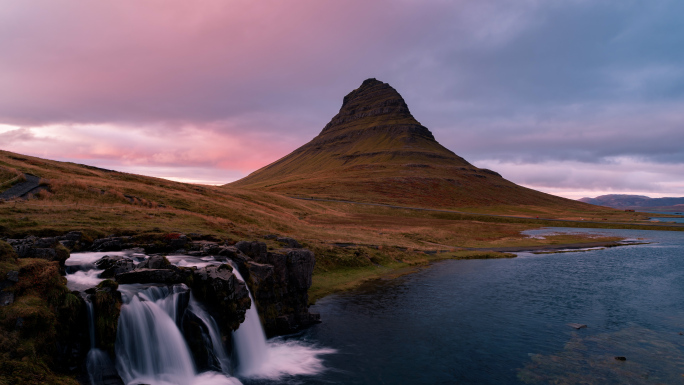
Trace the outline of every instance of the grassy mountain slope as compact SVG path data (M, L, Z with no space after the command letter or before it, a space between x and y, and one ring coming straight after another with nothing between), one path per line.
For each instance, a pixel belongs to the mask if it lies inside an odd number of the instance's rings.
M369 79L345 97L340 111L313 140L281 159L228 186L285 194L359 201L446 208L502 206L532 206L580 211L593 210L583 203L546 194L514 184L493 171L475 167L437 142L431 132L414 118L399 93L387 84L373 79Z

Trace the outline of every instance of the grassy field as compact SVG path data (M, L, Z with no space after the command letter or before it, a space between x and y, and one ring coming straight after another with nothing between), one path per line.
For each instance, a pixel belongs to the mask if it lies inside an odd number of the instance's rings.
M426 265L435 260L463 256L462 248L482 248L591 242L612 239L599 239L578 235L561 235L537 239L521 235L521 231L547 226L624 228L648 228L645 215L587 205L585 211L564 211L560 208L526 205L467 207L461 209L486 214L499 213L521 216L517 218L495 217L482 215L421 211L345 203L299 200L273 193L247 189L194 185L100 169L82 165L53 161L0 151L0 168L39 175L46 189L30 199L0 203L0 235L7 237L20 237L31 234L42 236L62 234L75 230L82 231L90 238L118 235L182 233L200 233L228 240L263 240L263 235L274 234L293 237L316 252L317 258L312 298L356 284L361 280L379 276L409 267ZM600 218L613 223L553 222L541 218ZM658 229L684 230L684 227L663 227ZM348 243L353 247L339 247Z

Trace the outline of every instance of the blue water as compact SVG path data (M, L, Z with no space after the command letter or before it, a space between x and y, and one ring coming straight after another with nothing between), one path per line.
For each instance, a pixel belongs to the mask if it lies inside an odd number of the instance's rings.
M323 322L294 337L334 349L338 352L325 357L326 372L313 377L294 377L284 382L310 384L543 384L551 383L630 384L684 383L684 330L684 232L613 230L586 230L631 238L645 238L654 243L581 252L537 255L523 253L515 259L443 261L415 274L389 281L374 281L357 290L321 299L311 310L321 312ZM574 330L568 323L587 324L587 329ZM554 232L578 232L578 229L552 228ZM627 361L617 361L615 356L625 356ZM538 236L550 230L531 232Z

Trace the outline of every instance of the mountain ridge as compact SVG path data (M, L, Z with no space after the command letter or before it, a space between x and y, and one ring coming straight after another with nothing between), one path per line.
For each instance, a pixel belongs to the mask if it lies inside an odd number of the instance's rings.
M439 143L430 130L414 118L402 96L392 86L371 77L345 96L339 111L312 140L280 159L226 186L260 190L286 195L355 200L385 203L419 204L428 207L454 207L508 205L536 205L549 206L558 205L583 209L583 203L543 193L514 184L494 171L478 168Z
M578 200L582 202L596 205L610 207L618 209L635 208L652 208L656 207L661 208L665 208L670 207L674 210L684 211L684 197L671 197L653 198L642 195L616 194L606 194L594 198L586 197Z

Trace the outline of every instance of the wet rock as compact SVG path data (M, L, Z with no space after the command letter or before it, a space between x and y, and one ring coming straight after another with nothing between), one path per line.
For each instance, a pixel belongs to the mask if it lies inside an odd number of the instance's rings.
M171 265L167 258L164 256L155 255L157 256L151 256L145 260L140 263L137 267L137 269L141 269L145 268L152 269L162 269L167 267Z
M299 242L292 238L286 237L280 237L276 238L276 241L285 245L290 248L302 248L302 246Z
M114 356L114 348L118 326L118 322L122 301L121 295L118 291L118 283L111 280L104 280L96 288L86 291L91 293L88 299L93 303L95 318L95 337L99 347Z
M576 329L588 328L587 327L587 325L583 324L575 323L570 323L567 325Z
M219 243L211 242L201 242L200 245L200 249L204 255L215 255L219 253L221 249L221 247L217 244Z
M218 313L221 328L226 335L231 330L236 330L244 320L246 311L251 305L248 291L244 283L238 279L233 273L232 267L226 264L218 266L208 266L195 271L193 277L192 290L196 298Z
M120 256L105 256L95 262L95 265L100 269L104 269L104 271L100 274L100 278L113 278L117 275L131 271L135 269L134 261L126 257Z
M622 356L617 356L616 355L615 360L622 361L626 361L626 357Z
M249 285L255 299L259 312L263 319L263 325L267 335L287 334L314 323L320 322L320 315L308 313L308 290L311 285L311 280L315 263L315 255L308 249L282 249L267 254L267 264L260 264L253 261L245 263L246 271L243 275Z
M118 283L126 284L135 283L158 283L170 285L172 284L185 283L192 274L192 270L190 269L177 268L171 269L152 269L142 268L118 274L115 276Z

